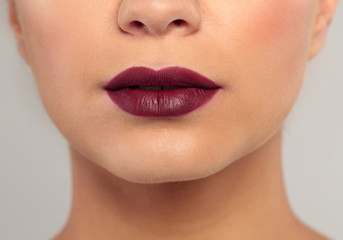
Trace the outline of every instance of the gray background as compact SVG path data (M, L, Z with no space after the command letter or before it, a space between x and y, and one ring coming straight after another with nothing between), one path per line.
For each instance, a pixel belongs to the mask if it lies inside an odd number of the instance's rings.
M45 240L50 238L60 230L67 219L71 201L71 177L67 144L50 120L40 102L31 72L17 52L14 38L7 23L6 1L0 0L0 157L0 240ZM340 2L325 48L309 65L303 89L295 107L286 122L285 127L283 158L284 173L289 200L295 212L304 222L333 239L343 239L343 107L343 45L343 6Z

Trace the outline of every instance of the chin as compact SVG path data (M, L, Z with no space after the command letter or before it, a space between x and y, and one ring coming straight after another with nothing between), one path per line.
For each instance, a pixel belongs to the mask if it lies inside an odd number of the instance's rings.
M214 174L216 172L210 171L213 169L170 169L166 170L152 169L140 169L135 172L132 168L130 172L122 171L114 173L116 176L124 180L132 183L147 184L169 183L174 182L183 182L188 181L197 180L208 177Z
M208 177L220 171L228 165L227 160L211 157L204 154L199 155L186 154L183 156L175 156L175 153L171 154L155 154L143 153L139 154L131 152L124 157L123 155L115 159L108 159L97 163L107 170L112 174L126 181L134 183L147 184L151 184L186 181L196 180ZM120 159L126 159L124 161Z

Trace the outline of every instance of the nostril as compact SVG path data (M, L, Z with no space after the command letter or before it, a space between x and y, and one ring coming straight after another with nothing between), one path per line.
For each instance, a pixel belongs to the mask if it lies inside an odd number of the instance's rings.
M144 24L142 22L135 20L137 21L132 21L130 24L132 27L140 29L144 27Z
M182 26L187 25L186 21L185 21L181 19L177 19L172 22L172 23L177 26Z

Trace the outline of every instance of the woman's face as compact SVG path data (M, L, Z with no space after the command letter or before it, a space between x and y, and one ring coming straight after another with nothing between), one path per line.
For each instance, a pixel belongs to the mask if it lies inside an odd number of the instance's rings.
M33 71L42 101L50 117L75 150L91 161L101 166L117 176L132 182L148 183L189 180L210 176L260 147L278 131L295 102L300 90L310 50L313 24L318 2L313 0L172 0L72 0L16 0L18 16L23 36L19 41L19 49ZM207 104L190 113L176 117L139 117L125 112L112 102L104 88L110 79L122 71L133 66L143 66L156 69L172 66L189 68L209 78L222 87ZM187 24L168 24L180 18ZM131 24L134 20L144 22L145 27Z

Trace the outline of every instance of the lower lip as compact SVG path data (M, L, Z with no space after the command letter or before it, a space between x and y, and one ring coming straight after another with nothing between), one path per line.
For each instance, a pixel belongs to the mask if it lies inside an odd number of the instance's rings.
M119 108L126 112L136 116L147 117L159 117L180 116L192 112L211 100L218 91L220 89L184 88L159 90L152 90L124 88L116 91L107 90L109 96L113 102L119 106Z

